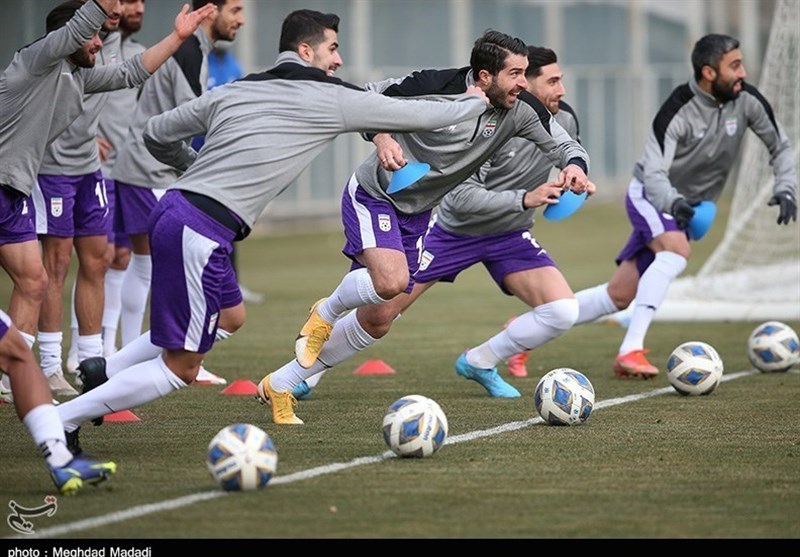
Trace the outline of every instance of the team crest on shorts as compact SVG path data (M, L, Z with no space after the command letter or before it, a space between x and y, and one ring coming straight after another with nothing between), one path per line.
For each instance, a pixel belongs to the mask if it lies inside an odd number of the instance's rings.
M420 259L419 268L420 271L425 271L429 266L435 257L433 254L426 250L424 250L421 255Z
M725 122L725 126L726 132L728 136L734 136L737 131L737 119L735 116L727 118Z
M51 198L50 205L50 212L53 217L60 217L63 213L63 198L59 197Z
M492 115L487 122L484 128L482 133L483 137L489 138L494 134L497 124L497 119L495 115Z
M386 214L378 214L378 221L379 229L383 232L389 232L392 228L390 215Z
M213 333L216 324L218 319L219 313L215 313L210 316L209 321L207 332L209 335Z

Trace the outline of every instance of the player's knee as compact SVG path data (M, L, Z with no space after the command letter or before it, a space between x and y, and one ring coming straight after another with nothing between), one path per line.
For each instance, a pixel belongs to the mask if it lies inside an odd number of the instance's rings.
M607 291L610 298L618 310L622 310L628 307L633 300L635 296L636 289L620 285L616 285L612 283L609 283Z
M579 313L579 304L576 298L568 298L555 301L548 304L550 310L547 315L547 320L549 327L561 333L565 332L571 328L577 321Z
M376 278L373 276L373 285L378 296L384 300L389 300L404 292L408 285L410 278L406 268L405 272L390 273L384 274Z
M387 311L386 306L381 305L369 308L373 311L367 311L359 312L359 322L365 331L371 336L376 339L381 338L387 334L391 328L396 316L395 312Z
M40 302L44 299L49 280L48 275L44 267L40 265L36 269L32 269L30 273L17 281L16 286L23 297L32 300L36 302Z

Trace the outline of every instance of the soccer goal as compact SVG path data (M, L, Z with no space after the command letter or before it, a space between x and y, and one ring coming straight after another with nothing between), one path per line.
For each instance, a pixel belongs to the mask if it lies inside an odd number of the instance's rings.
M800 223L794 222L787 226L776 224L778 207L767 207L767 202L772 195L773 177L769 154L761 141L750 132L742 148L741 168L735 183L731 210L723 240L696 275L678 279L671 285L667 299L656 314L656 320L676 321L693 320L800 320ZM800 30L800 0L781 0L777 3L764 61L759 89L769 101L793 148L796 168L800 167Z

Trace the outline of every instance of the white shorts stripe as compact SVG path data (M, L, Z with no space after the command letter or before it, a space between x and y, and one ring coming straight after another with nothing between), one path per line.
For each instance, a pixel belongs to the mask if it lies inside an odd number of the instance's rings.
M182 241L182 250L184 265L184 273L188 298L190 307L190 321L187 328L184 344L184 349L193 352L197 352L201 342L207 307L202 281L203 272L214 250L219 247L218 243L196 232L184 225Z
M35 220L36 234L45 235L48 233L48 228L47 209L44 197L37 181L31 193L31 198L35 212Z
M358 184L354 173L350 179L347 186L349 195L359 223L359 233L363 249L374 248L377 246L372 224L372 215L368 208L356 200L356 191Z
M653 238L662 234L665 232L663 224L661 220L660 214L657 210L644 196L644 184L634 177L630 182L628 190L630 198L636 210L645 220L651 232Z

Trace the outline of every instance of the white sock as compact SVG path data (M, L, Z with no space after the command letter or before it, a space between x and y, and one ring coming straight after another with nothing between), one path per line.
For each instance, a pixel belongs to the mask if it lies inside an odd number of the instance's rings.
M234 333L230 332L227 331L219 327L218 326L215 336L215 342L220 342L225 340L231 337Z
M316 362L308 369L302 368L297 361L293 360L282 367L270 376L270 384L274 390L283 391L291 389L299 383L312 377L316 378L315 385L327 370L342 362L378 341L365 331L357 319L357 313L353 311L342 318L334 325L330 338L324 346Z
M325 371L320 372L306 379L305 380L309 388L313 389L318 384L322 377L325 373Z
M155 345L150 341L150 332L147 331L136 339L124 346L106 360L106 376L110 378L120 372L137 364L154 359L162 353L162 348Z
M23 338L28 346L28 348L33 349L33 347L36 341L36 339L34 335L26 333L22 331L18 331Z
M123 347L140 336L151 282L152 262L149 255L142 255L132 254L131 261L123 280L122 289L124 293L121 298L122 303L121 320L121 338Z
M74 457L67 449L63 426L56 409L52 404L42 404L32 409L23 417L22 421L29 431L35 443L42 451L48 464L54 467L61 467L67 464Z
M575 296L579 304L579 315L576 324L582 324L594 321L602 316L614 313L625 308L617 308L608 293L608 283L604 283L599 285L579 291Z
M86 335L79 335L77 340L78 346L78 361L81 362L88 358L102 356L103 354L103 343L101 334Z
M126 270L108 269L105 279L105 303L102 320L103 334L103 346L104 354L112 354L116 348L116 335L122 306L121 297L122 286Z
M362 268L347 273L334 291L318 308L319 315L329 323L334 323L346 312L364 305L384 303L385 301L376 292L371 276L366 268Z
M637 289L631 320L624 338L619 350L619 354L624 354L634 350L643 350L645 337L656 311L666 296L670 283L685 269L687 262L685 258L673 252L663 251L656 254L655 259L641 277Z
M39 331L37 337L39 344L39 350L41 366L46 377L49 377L61 371L62 361L62 349L63 333L59 331L57 332L45 332Z
M496 366L498 362L518 353L535 348L564 333L574 324L578 314L578 301L570 298L558 300L538 306L532 310L515 318L506 328L478 347L467 352L467 360L470 364L483 369L490 369Z
M66 431L74 431L85 421L114 412L134 408L163 397L178 389L186 387L185 383L168 368L162 357L158 357L136 365L116 374L103 384L96 388L59 406L58 411Z
M68 361L71 360L79 361L78 358L78 338L79 334L78 329L79 328L75 327L70 329L70 344L68 352Z
M71 319L71 329L77 330L79 325L78 324L77 316L75 308L75 293L76 289L77 279L73 283L71 293L70 317Z

